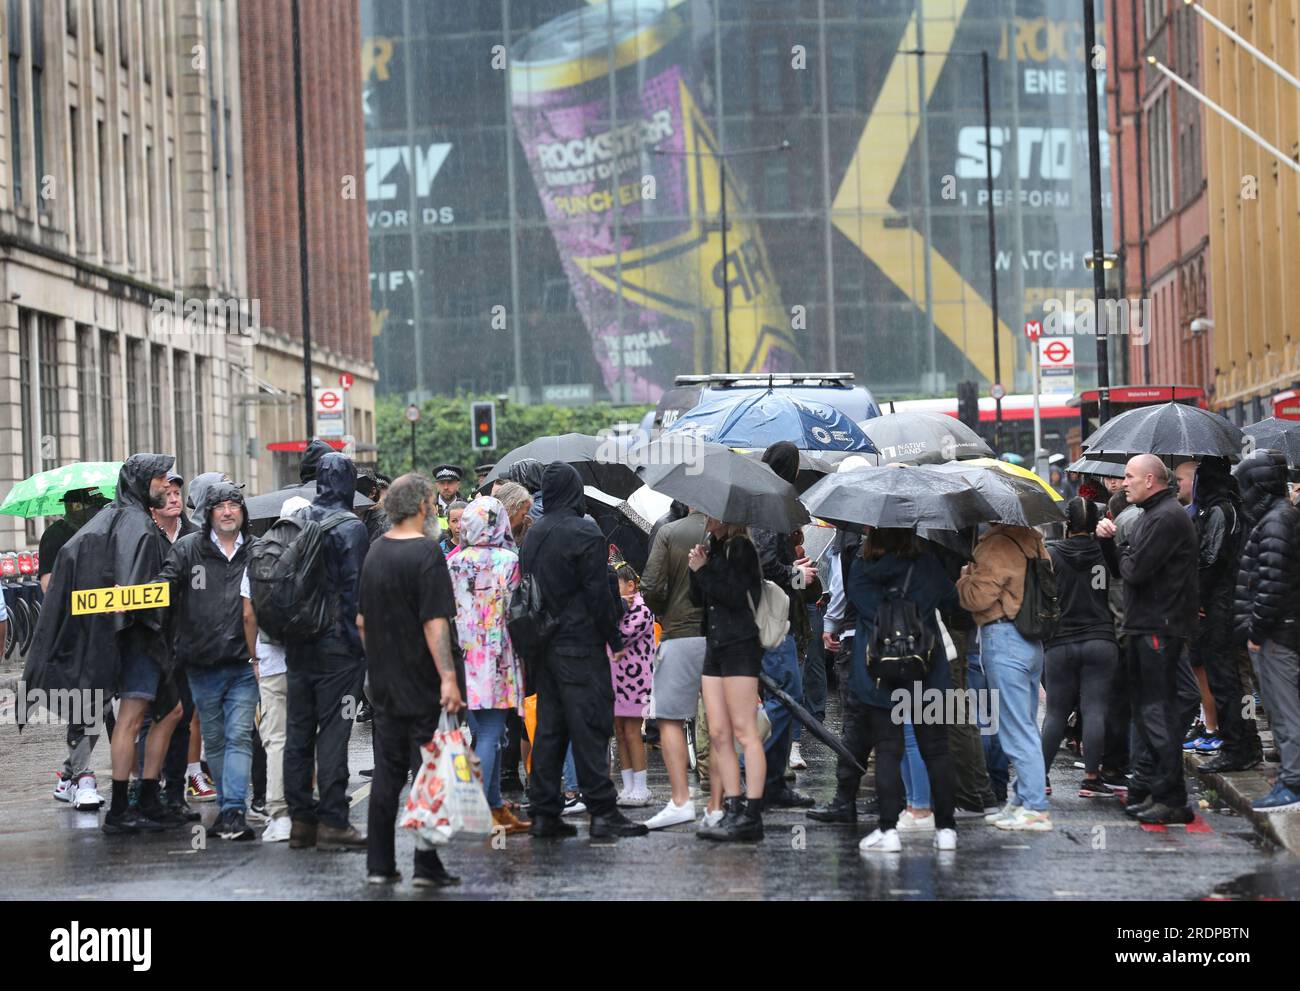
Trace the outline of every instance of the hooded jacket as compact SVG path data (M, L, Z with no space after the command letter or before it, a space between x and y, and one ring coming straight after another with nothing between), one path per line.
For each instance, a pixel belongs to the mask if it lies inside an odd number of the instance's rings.
M1300 512L1289 502L1287 488L1287 464L1284 456L1275 452L1257 451L1238 465L1235 475L1241 492L1244 511L1251 528L1241 555L1235 590L1234 623L1236 636L1261 645L1270 639L1295 649L1300 644L1296 626L1297 610L1300 606Z
M181 537L172 546L157 580L170 583L170 607L168 611L170 640L178 665L189 667L210 667L220 664L247 662L248 653L243 626L243 604L240 587L252 543L247 512L243 513L240 533L244 539L230 560L213 541L213 515L216 505L230 500L244 506L242 490L232 483L220 481L205 488L202 509L203 526L197 531Z
M321 640L338 640L358 659L363 656L363 649L355 619L359 609L359 590L360 576L370 541L365 523L352 511L357 479L355 464L340 454L331 450L319 459L314 469L317 492L314 502L306 512L311 519L323 522L341 512L349 518L325 534L325 595L333 598L337 617L335 629ZM309 454L316 444L323 442L313 441Z
M1118 569L1124 584L1124 615L1122 632L1135 635L1161 635L1184 638L1195 633L1199 598L1197 577L1198 545L1195 526L1182 505L1178 503L1173 487L1150 494L1140 505L1142 511L1132 526L1127 544L1118 550Z
M1048 647L1096 639L1115 642L1114 624L1108 601L1110 571L1096 538L1091 535L1078 535L1047 543L1056 579L1061 618L1054 635L1047 643Z
M304 484L315 479L322 459L327 455L337 453L330 445L318 438L313 438L304 452L300 467L300 480Z
M1226 459L1205 458L1197 470L1194 487L1195 524L1199 542L1198 585L1202 618L1198 639L1201 647L1211 651L1225 651L1229 649L1235 587L1241 549L1247 530L1237 481L1231 475Z
M560 461L546 467L542 481L547 503L545 515L528 529L520 555L522 572L535 575L546 611L558 620L559 627L548 646L549 652L571 656L599 655L602 662L605 645L616 651L623 647L618 628L620 615L610 590L606 540L595 522L584 517L584 487L576 469Z
M207 494L210 488L225 481L222 472L206 472L196 476L191 483L187 505L194 511L189 518L182 516L182 524L181 535L202 530L205 524Z
M169 455L141 453L129 457L120 470L115 500L82 526L64 546L44 600L22 678L27 687L49 692L61 689L101 689L112 694L117 688L123 648L127 646L146 653L166 671L172 662L164 634L164 610L149 609L71 616L72 591L149 582L159 571L170 545L150 515L149 489L152 478L166 474L175 460Z

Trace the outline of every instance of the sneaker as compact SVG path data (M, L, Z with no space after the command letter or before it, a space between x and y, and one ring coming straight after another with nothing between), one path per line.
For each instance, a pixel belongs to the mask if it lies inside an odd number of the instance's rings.
M126 811L116 815L111 810L105 815L101 825L103 832L110 834L132 834L144 832L160 832L164 829L163 825L146 817L137 809L128 807Z
M1284 784L1279 780L1268 795L1251 803L1253 810L1269 813L1286 812L1300 812L1300 793Z
M670 800L661 811L657 813L644 823L648 829L655 830L695 821L695 803L689 799L680 806Z
M860 841L859 850L864 853L873 853L877 852L892 853L900 852L902 847L900 838L896 829L884 830L877 829Z
M267 843L284 842L290 838L292 827L292 819L287 815L271 819L262 836L262 841Z
M1117 772L1109 772L1102 770L1100 776L1101 781L1114 793L1122 798L1126 796L1129 790L1129 780L1123 773Z
M652 794L648 790L638 791L634 789L620 794L616 804L622 807L644 807L649 805L652 799Z
M1215 753L1221 750L1224 742L1216 732L1215 734L1208 734L1195 742L1195 751L1198 753Z
M1004 819L1013 817L1020 812L1022 807L1016 804L1014 799L1008 799L1007 804L999 811L985 815L985 822L989 824L996 825Z
M700 829L710 829L718 826L721 822L725 814L725 810L720 809L713 811L706 811L700 822Z
M989 812L983 809L968 809L957 805L954 809L954 818L958 820L969 819L981 819ZM1000 812L1000 809L993 809L992 812Z
M67 803L71 803L75 789L75 781L70 777L65 777L62 772L58 772L56 778L56 785L53 791L53 797L57 800Z
M1100 778L1089 778L1085 777L1081 783L1078 796L1085 798L1104 798L1115 797L1116 793Z
M802 756L799 742L793 742L791 749L788 764L789 768L797 770L806 770L808 765Z
M106 803L103 797L98 793L95 775L89 771L77 777L73 785L71 803L76 810L83 811L96 811Z
M254 839L254 832L248 825L243 812L237 809L231 809L223 813L218 821L217 834L220 838L233 841L250 841Z
M269 821L269 816L267 812L267 805L265 799L255 799L250 804L246 817L248 821L261 823Z
M186 796L189 801L200 802L211 802L216 800L216 791L205 774L187 774Z
M1186 751L1192 751L1197 749L1197 743L1207 735L1205 727L1198 719L1189 730L1184 739L1182 748Z
M402 876L400 872L395 871L391 874L372 873L367 876L367 884L375 886L388 885L394 885L401 882Z
M564 807L561 813L562 816L571 816L585 813L587 808L580 795L566 796Z
M1053 827L1049 811L1035 811L1024 808L1020 808L1011 816L999 820L995 824L998 828L1011 831L1051 831Z
M910 811L905 809L899 817L896 828L900 832L910 832L935 831L935 818L933 813L923 816L914 816Z
M956 849L957 843L957 835L955 829L945 829L936 829L934 840L934 845L935 849L943 851L951 851Z

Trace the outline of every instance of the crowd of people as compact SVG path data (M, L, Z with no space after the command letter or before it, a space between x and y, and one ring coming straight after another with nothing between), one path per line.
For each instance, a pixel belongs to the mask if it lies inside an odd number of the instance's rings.
M98 735L71 724L55 798L103 814L105 833L149 833L201 819L190 802L216 802L210 836L251 841L253 821L264 822L263 841L324 850L366 849L371 883L397 881L394 832L401 792L444 714L467 721L496 827L538 839L576 835L568 816L586 812L592 837L624 837L696 822L701 840L760 841L766 809L804 809L813 822L857 823L863 771L874 758L874 828L859 844L865 853L898 851L906 834L931 836L936 850L955 850L957 819L980 819L1004 831L1052 830L1050 767L1063 744L1074 747L1085 766L1080 797L1119 801L1141 823L1191 822L1182 757L1187 748L1213 753L1207 770L1252 768L1263 756L1251 709L1257 680L1283 764L1263 810L1300 809L1300 670L1296 618L1300 594L1300 512L1290 502L1285 459L1257 451L1233 472L1218 458L1169 468L1151 454L1131 458L1121 478L1085 478L1065 505L1066 535L1046 543L1038 529L990 523L966 555L907 529L841 529L817 562L804 554L804 535L747 527L678 504L654 526L641 575L622 559L587 512L582 479L571 464L518 461L490 483L483 464L468 495L458 465L395 478L358 473L354 463L316 440L304 455L301 478L315 483L315 498L286 498L276 519L251 521L243 489L221 473L198 475L185 490L169 456L139 453L125 461L112 503L70 492L65 519L47 529L40 555L46 599L24 677L32 688L99 689L118 700L111 733L112 790L103 798L89 761ZM829 680L839 687L841 744L834 794L821 804L793 787L803 726L762 677L824 720ZM925 628L923 676L904 686L871 675L877 619L906 601ZM72 590L166 581L167 608L72 616ZM374 769L366 835L350 822L348 744L360 711L372 721ZM914 718L897 691L963 691L996 700L991 719ZM511 643L509 606L525 575L535 582L554 630L533 654ZM768 582L785 594L789 632L765 648L754 612ZM661 809L638 823L621 810L649 806L646 732L653 734L670 783ZM1041 565L1054 576L1059 618L1047 632L1027 621ZM456 884L432 845L416 843L415 884ZM762 456L770 471L793 484L800 452L783 441ZM708 804L697 810L691 787L691 737ZM610 780L612 740L623 788Z

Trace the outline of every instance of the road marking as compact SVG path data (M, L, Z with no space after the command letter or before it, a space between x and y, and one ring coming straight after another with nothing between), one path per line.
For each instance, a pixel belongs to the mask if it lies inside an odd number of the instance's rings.
M1084 892L1064 891L1053 891L1053 895L1056 897L1084 897Z
M1005 850L1026 850L1031 849L1030 845L1003 845L1001 848Z
M174 850L168 851L169 855L185 855L194 854L199 851L195 849L187 849L183 850Z
M921 891L918 889L889 889L889 894L896 896L903 896L920 895Z
M360 801L367 797L371 790L371 782L367 782L358 788L349 798L349 806L354 806Z

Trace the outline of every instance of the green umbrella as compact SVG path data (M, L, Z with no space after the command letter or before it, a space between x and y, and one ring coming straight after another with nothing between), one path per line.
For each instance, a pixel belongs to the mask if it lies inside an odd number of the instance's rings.
M0 513L28 518L64 514L64 497L67 492L84 489L95 489L108 500L115 498L117 481L123 462L75 462L36 474L16 484L0 505Z

